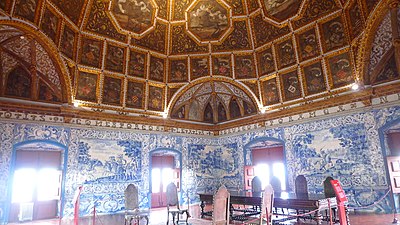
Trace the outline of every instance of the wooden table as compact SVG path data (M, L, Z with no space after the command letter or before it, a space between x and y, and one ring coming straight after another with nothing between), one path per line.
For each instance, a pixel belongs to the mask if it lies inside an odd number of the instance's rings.
M314 217L318 224L320 224L322 219L322 211L327 210L331 208L335 208L337 205L335 196L332 198L327 198L322 194L309 194L299 195L292 193L283 192L281 193L274 193L274 208L280 208L293 209L297 211L301 210L310 211L316 210ZM231 205L235 204L240 205L247 205L259 207L261 206L261 196L262 192L231 191L230 192L230 201ZM198 193L200 198L201 216L211 216L211 212L204 212L205 203L209 203L212 204L213 198L213 193ZM327 200L329 199L330 203L330 208Z

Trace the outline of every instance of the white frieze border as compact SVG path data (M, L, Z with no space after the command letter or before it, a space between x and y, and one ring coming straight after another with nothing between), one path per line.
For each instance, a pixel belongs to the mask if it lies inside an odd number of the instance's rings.
M359 112L376 108L386 107L396 105L400 105L400 93L398 93L376 98L372 98L370 106L365 106L364 102L355 102L314 111L272 120L266 120L263 124L259 123L250 124L233 128L226 129L219 132L219 136L242 133L254 130L261 129L278 127L302 123L323 119L334 115L336 116ZM45 115L32 113L15 112L3 110L0 110L0 119L3 119L17 121L31 121L40 123L67 124L78 126L106 128L113 128L131 130L135 130L165 133L166 132L178 134L206 136L209 137L215 136L213 131L202 130L179 128L173 128L167 131L164 126L147 125L143 124L120 122L115 122L77 118L73 118L67 123L65 122L64 117L60 116Z

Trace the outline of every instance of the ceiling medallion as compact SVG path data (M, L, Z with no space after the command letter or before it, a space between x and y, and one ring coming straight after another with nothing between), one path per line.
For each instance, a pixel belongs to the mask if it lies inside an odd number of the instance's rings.
M158 8L156 3L152 0L111 0L108 11L109 14L114 23L118 26L121 31L132 34L136 36L142 36L153 28L155 24L155 17L157 16Z
M224 1L220 0L197 0L190 5L186 11L186 27L187 31L196 41L201 43L216 42L220 42L228 33L232 26L231 21L231 10L229 6Z
M301 0L302 1L296 0L261 0L263 11L265 16L277 22L278 23L280 23L288 19L293 17L298 14L299 8L300 10L302 3L305 1Z

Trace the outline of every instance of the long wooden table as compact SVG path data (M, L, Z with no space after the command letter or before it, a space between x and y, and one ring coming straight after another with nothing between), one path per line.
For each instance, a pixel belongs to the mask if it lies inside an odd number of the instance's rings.
M274 208L280 208L293 209L297 211L301 210L310 211L316 210L314 217L318 224L320 224L322 219L322 211L327 210L330 208L335 208L337 205L335 197L331 198L327 198L322 194L307 194L299 195L292 193L283 192L281 193L274 193ZM248 205L257 207L261 207L261 192L234 191L230 191L230 201L231 205L237 204L238 205ZM213 200L213 193L198 193L200 198L201 216L211 216L211 212L205 212L204 209L206 203L212 204Z

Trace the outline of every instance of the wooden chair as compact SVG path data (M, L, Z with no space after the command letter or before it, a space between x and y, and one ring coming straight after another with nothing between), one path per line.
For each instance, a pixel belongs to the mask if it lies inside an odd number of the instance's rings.
M329 176L324 180L323 184L324 188L324 191L325 197L329 198L334 197L336 196L333 188L330 182L331 180L335 180L331 177Z
M272 225L272 213L274 198L274 191L271 185L270 184L266 186L262 195L262 199L261 212L258 216L251 217L247 220L242 223L244 224L249 224L256 225L256 224L260 225L264 224L268 225Z
M132 224L132 220L133 220L137 221L133 224L137 224L139 225L141 219L144 218L146 219L146 225L148 225L149 221L149 210L147 209L140 209L139 207L138 196L139 198L138 189L135 184L129 184L125 190L124 192L125 202L125 225L129 224L130 225Z
M303 175L298 175L295 179L295 192L297 196L308 196L308 186L306 177ZM305 213L309 211L305 210L296 210L296 212L298 215L301 211L301 213ZM310 218L311 220L311 216L310 214Z
M324 194L326 198L331 198L336 197L336 195L332 185L330 182L331 180L335 180L330 176L327 176L323 183L324 189ZM336 208L332 208L333 216L333 221L335 221L337 220L336 215ZM326 210L325 215L325 219L328 220L329 220L329 212L330 211Z
M262 192L262 184L261 179L257 176L256 176L252 179L251 184L252 182L252 192Z
M213 198L213 203L212 224L214 225L227 225L229 224L230 214L230 194L224 185L222 185L214 195Z
M169 224L169 216L171 213L173 221L173 224L180 222L180 215L185 214L186 214L186 221L185 219L186 224L188 223L188 219L190 216L188 210L189 209L180 209L179 203L178 196L177 188L175 184L171 182L167 187L166 190L167 211L168 216L167 219L167 225ZM176 222L175 220L176 217Z
M295 193L298 195L308 195L308 188L307 181L304 175L298 175L295 180Z

